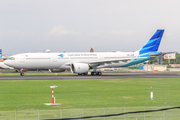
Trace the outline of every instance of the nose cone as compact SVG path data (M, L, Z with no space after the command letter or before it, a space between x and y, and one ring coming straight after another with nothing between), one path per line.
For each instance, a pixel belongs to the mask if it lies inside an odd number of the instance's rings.
M4 63L5 65L10 66L10 61L9 60L5 60Z

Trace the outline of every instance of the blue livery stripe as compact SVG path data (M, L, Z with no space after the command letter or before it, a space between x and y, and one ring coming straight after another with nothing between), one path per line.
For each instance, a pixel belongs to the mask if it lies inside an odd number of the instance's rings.
M145 44L149 44L157 40L159 38L155 38L157 39L150 40Z
M149 46L151 47L146 47L141 49L141 51L146 51L144 50L150 49L155 46Z
M159 46L164 32L164 30L157 30L156 32L146 44L140 49L139 54L140 55L147 53L154 52L158 51Z

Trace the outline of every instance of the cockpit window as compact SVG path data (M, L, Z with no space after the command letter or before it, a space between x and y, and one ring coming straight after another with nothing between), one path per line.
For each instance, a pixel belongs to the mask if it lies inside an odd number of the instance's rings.
M13 57L9 57L8 60L15 60L15 58Z

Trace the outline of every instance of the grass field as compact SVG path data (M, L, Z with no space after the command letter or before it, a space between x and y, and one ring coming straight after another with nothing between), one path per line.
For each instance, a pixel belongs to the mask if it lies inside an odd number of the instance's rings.
M180 106L180 78L158 78L152 79L146 78L138 79L103 79L93 80L95 79L87 80L16 80L0 81L0 111L14 111L18 105L18 111L29 110L37 110L40 105L42 110L60 110L61 106L47 106L43 103L51 103L51 90L48 86L54 85L59 86L55 90L56 103L61 103L64 109L81 109L86 104L86 108L104 108L105 103L107 108L114 108L119 107L123 108L127 102L127 107L139 107L143 108L146 102L148 107L163 107L167 101L166 107L171 106ZM153 91L154 95L154 100L150 100L150 92ZM13 119L14 117L14 113L12 113ZM102 114L104 110L102 109Z
M141 79L137 79L103 79L93 80L95 79L89 80L24 80L0 81L0 111L5 110L14 110L16 106L19 106L19 109L37 109L39 105L44 109L52 109L58 106L46 106L42 104L51 102L51 90L48 86L54 85L59 86L55 90L56 103L60 103L64 105L65 108L81 108L85 103L87 108L100 108L106 104L110 107L123 107L127 102L130 107L138 106L136 107L144 106L147 102L149 106L163 106L166 101L168 106L176 106L180 105L180 78L164 78L160 79L160 78L151 79L145 78ZM150 93L152 90L154 93L154 100L150 100Z

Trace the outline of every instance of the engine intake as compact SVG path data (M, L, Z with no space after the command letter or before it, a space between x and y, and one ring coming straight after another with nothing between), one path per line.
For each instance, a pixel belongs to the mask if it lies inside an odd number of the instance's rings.
M71 72L76 73L82 74L83 73L87 73L89 70L90 69L88 64L84 63L73 63L71 66Z

